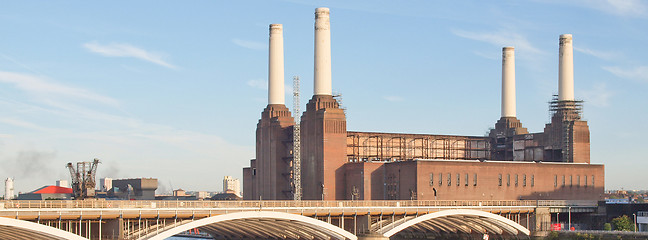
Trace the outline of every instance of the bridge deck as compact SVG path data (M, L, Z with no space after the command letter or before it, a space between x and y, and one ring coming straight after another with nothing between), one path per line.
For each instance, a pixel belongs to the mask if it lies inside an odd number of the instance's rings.
M446 200L442 201L142 201L100 200L70 201L50 200L52 201L0 201L0 217L6 217L27 220L66 219L103 219L126 218L200 218L234 212L249 211L274 211L298 214L311 217L328 217L366 215L417 215L449 209L474 209L499 214L505 214L526 213L533 212L536 207L548 207L552 209L571 208L573 212L582 211L591 212L597 205L596 201L461 201Z

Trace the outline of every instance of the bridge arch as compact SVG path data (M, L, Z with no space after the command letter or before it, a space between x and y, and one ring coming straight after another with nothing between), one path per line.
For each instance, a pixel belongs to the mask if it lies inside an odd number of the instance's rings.
M162 232L147 239L150 240L161 240L194 228L198 228L202 231L209 233L216 233L233 238L305 238L314 237L314 239L340 239L357 240L357 237L351 233L343 229L328 223L312 218L299 215L279 212L261 211L248 211L225 214L206 218L187 223Z
M72 233L52 227L28 221L9 218L0 217L0 236L4 239L11 240L26 239L45 240L49 239L70 240L88 240L88 239Z
M447 210L431 213L416 217L405 218L388 225L379 230L379 233L388 238L408 228L416 228L422 230L432 231L459 232L468 234L477 232L481 234L486 233L517 235L522 234L529 236L530 230L511 220L501 216L487 212L477 210L465 209L455 209L453 210Z

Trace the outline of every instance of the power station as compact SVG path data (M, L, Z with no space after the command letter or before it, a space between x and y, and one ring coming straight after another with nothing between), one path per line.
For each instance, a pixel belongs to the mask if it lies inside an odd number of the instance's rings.
M581 118L583 102L574 99L574 81L572 36L568 34L561 35L559 49L559 94L550 101L551 122L546 125L543 132L529 133L516 116L515 75L515 55L513 47L504 47L502 54L502 88L501 117L487 136L467 136L347 131L345 112L332 94L330 18L329 8L316 8L315 16L314 93L297 125L284 100L283 28L282 24L271 24L269 40L268 105L263 111L256 130L256 159L250 160L250 166L243 169L244 199L251 200L388 200L450 200L601 199L604 188L604 165L590 163L589 126Z

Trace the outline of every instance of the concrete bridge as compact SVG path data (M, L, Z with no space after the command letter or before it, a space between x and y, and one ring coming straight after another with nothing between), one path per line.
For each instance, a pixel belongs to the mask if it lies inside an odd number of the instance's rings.
M430 237L480 237L485 234L506 238L526 238L534 233L550 230L551 214L561 213L591 213L597 210L597 201L534 201L331 201L112 201L108 200L54 201L0 201L0 236L6 239L163 239L195 228L217 239L351 239L400 239Z

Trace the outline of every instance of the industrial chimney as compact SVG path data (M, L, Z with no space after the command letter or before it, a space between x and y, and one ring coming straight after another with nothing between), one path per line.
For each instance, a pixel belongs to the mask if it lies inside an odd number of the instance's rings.
M331 74L331 53L330 30L330 17L329 8L316 8L315 16L316 20L315 25L315 46L314 59L315 63L314 72L314 95L332 95Z
M14 180L11 178L7 178L5 181L5 191L4 198L5 200L9 200L13 199L14 195Z
M284 63L283 40L283 29L282 24L270 24L269 29L269 48L268 81L268 105L277 104L285 105L284 86Z
M502 50L502 89L501 116L502 118L507 117L516 117L516 104L515 71L515 60L514 47L504 47Z
M560 36L559 59L559 101L574 101L574 78L573 59L573 55L572 34L564 34Z

